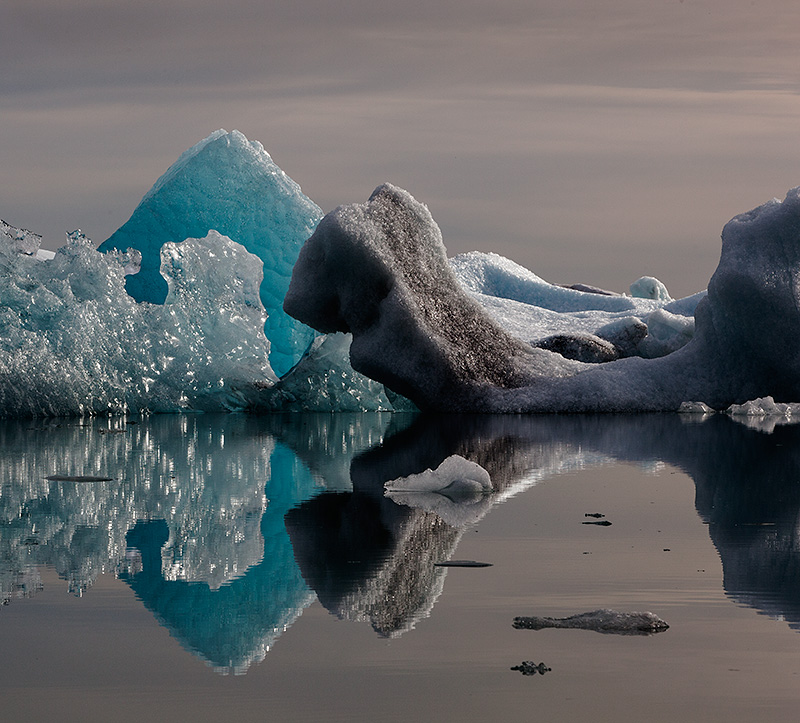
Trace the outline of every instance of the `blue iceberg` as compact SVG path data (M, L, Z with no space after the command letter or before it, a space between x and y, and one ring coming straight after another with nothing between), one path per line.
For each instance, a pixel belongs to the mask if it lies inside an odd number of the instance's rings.
M303 194L299 186L277 166L260 143L249 141L241 132L218 130L185 152L156 182L143 198L129 220L98 248L102 251L137 249L141 254L141 270L126 279L126 290L137 300L163 304L167 295L167 285L161 273L160 251L165 243L178 243L187 238L205 237L211 229L242 245L263 262L263 278L260 291L261 299L269 314L265 326L265 334L270 343L270 364L278 377L289 370L300 358L314 337L314 331L283 314L281 306L299 250L322 216L322 210Z

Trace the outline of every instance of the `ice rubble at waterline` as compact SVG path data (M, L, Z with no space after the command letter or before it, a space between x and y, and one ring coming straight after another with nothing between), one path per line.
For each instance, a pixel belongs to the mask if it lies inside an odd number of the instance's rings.
M631 286L632 296L606 293L588 286L560 287L500 256L475 252L447 259L440 232L427 209L404 191L385 184L367 203L341 207L325 217L258 144L235 132L218 131L185 152L144 197L129 221L97 250L78 232L54 255L39 250L39 236L4 224L0 227L0 416L241 409L272 410L378 410L408 407L401 392L426 409L486 411L633 411L678 409L682 402L701 400L718 409L771 393L778 399L798 399L792 349L797 323L795 295L797 192L732 220L724 230L722 259L708 291L674 302L659 281L645 276ZM293 277L285 309L310 327L284 313L282 298Z

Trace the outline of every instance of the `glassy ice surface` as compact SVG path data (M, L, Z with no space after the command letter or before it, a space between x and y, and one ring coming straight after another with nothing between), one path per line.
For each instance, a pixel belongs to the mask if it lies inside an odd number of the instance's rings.
M5 654L0 679L4 716L11 720L439 720L504 720L792 721L800 701L800 557L798 540L800 428L788 417L776 425L752 425L753 415L447 416L378 414L192 415L1 423L0 435L0 645ZM654 613L670 628L653 636L599 634L591 629L514 629L515 616L562 618L598 610ZM444 567L437 562L491 563L486 567Z
M281 376L297 362L314 336L313 331L283 313L281 305L298 251L321 217L321 209L302 193L300 187L279 168L259 142L249 140L238 131L226 132L221 128L189 149L155 182L127 222L99 247L101 251L137 249L141 255L141 268L126 279L126 289L138 301L163 303L169 291L161 270L161 249L165 243L179 243L187 238L202 237L214 230L240 244L263 262L263 278L259 281L262 304L270 311L263 330L271 345L270 365Z

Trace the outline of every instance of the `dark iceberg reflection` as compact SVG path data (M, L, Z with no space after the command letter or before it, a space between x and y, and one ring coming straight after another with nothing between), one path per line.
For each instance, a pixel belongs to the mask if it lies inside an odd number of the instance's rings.
M800 426L778 426L771 435L719 415L703 419L671 414L650 415L579 415L562 417L495 415L422 415L414 424L354 459L351 468L353 491L319 495L287 513L286 522L303 575L327 609L343 619L368 620L380 635L395 635L407 629L431 608L444 583L445 570L433 564L450 556L467 524L477 522L495 502L536 481L562 471L613 461L664 462L686 471L696 482L696 509L705 522L723 563L725 591L734 599L769 614L784 616L794 627L800 624L800 540L797 523L800 504ZM475 500L453 502L444 514L431 511L430 497L449 502L441 494L410 495L421 503L416 508L395 504L383 494L385 481L435 468L453 453L477 463L489 472L495 485L495 494Z

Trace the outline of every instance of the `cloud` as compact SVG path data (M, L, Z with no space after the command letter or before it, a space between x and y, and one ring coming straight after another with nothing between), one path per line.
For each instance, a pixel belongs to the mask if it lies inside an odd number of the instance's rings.
M4 35L0 56L5 71L0 78L0 165L12 178L0 212L9 222L32 227L56 245L65 231L81 225L98 243L124 222L148 187L182 151L218 127L237 128L265 145L275 159L323 208L365 199L375 185L388 180L406 187L431 207L452 253L477 248L503 252L548 278L581 281L623 289L640 274L663 275L673 294L694 291L706 282L718 255L718 232L730 216L800 183L795 136L800 109L795 84L800 6L766 0L756 9L741 1L617 0L592 6L577 0L519 0L374 3L358 0L331 3L327 0L199 2L187 0L146 0L122 5L114 0L9 0L0 12Z

